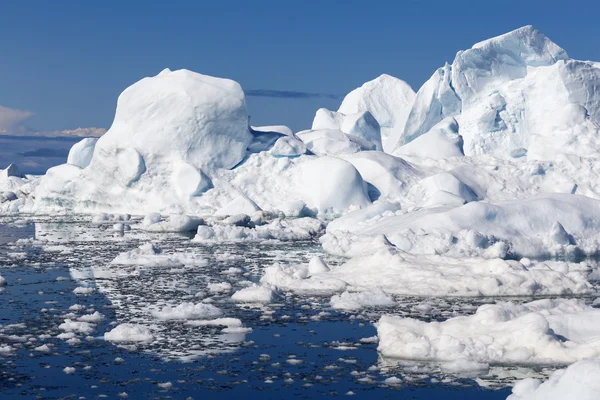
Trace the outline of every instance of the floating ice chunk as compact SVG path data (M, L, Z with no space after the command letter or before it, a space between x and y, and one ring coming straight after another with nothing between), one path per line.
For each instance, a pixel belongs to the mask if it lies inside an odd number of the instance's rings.
M39 346L34 348L34 350L39 352L48 353L51 351L48 345L46 344Z
M278 157L297 157L301 155L306 153L306 145L302 141L295 137L291 136L286 136L278 138L274 145L270 151L273 156Z
M78 287L73 290L74 295L75 294L80 295L86 295L91 294L95 292L95 289L92 287Z
M266 285L259 285L253 284L252 286L241 289L235 292L231 297L234 302L247 303L258 303L267 304L272 302L274 298L274 291L270 286Z
M68 155L67 162L69 164L77 166L81 168L86 168L90 164L94 151L96 143L99 140L96 138L85 138L73 145L70 150Z
M334 157L322 157L306 163L302 165L303 188L306 193L308 206L316 208L321 213L331 212L336 213L340 213L348 209L352 206L364 207L371 204L368 194L367 187L360 174L351 163Z
M202 225L198 227L196 235L193 240L196 241L202 241L211 240L215 238L215 232L211 227Z
M580 360L600 356L600 326L594 322L600 318L600 310L585 305L584 301L559 299L555 300L545 299L521 305L510 303L502 303L480 306L474 315L452 318L443 322L427 322L406 318L383 316L377 324L379 343L378 351L385 357L419 360L448 361L464 360L469 362L456 364L455 369L461 366L468 366L472 362L493 364L567 364Z
M150 342L154 340L154 337L149 328L145 326L136 324L122 323L117 326L110 331L104 334L104 339L108 341L117 342Z
M600 391L600 360L587 360L580 361L570 366L565 370L556 371L546 382L540 384L538 380L531 378L520 381L515 385L512 391L512 395L507 398L507 400L562 400L566 399L589 400L596 400Z
M321 257L317 256L314 256L310 261L308 267L308 271L310 275L314 275L322 273L327 272L330 270L329 266L325 263Z
M204 263L204 259L198 259L191 255L190 256L182 255L170 255L162 254L162 251L151 243L147 243L135 249L118 254L111 263L114 265L131 265L151 267L156 266L163 266L176 267L188 264Z
M398 386L402 384L403 383L402 379L398 378L399 377L391 376L393 377L386 378L383 383L386 385L393 386Z
M97 311L96 311L92 314L84 315L78 318L79 321L94 323L97 323L103 320L104 320L104 315L103 315Z
M307 267L303 266L286 266L278 264L265 268L264 274L261 278L261 283L265 283L281 290L288 291L304 295L331 295L342 292L346 289L347 285L344 281L326 276L328 273L319 274L313 277L308 277L309 273Z
M232 289L232 285L228 282L223 282L219 283L212 283L208 285L208 291L212 293L223 293L230 292Z
M163 321L172 320L204 319L209 319L218 317L223 314L222 310L211 304L200 303L196 304L185 302L175 307L166 306L160 310L152 312L152 315L156 318Z
M217 319L205 320L196 320L190 321L185 324L195 326L224 326L232 328L241 327L242 325L242 320L235 318L215 318Z
M349 310L356 310L367 307L387 307L393 305L394 301L393 297L379 289L375 289L371 291L357 292L350 292L346 291L338 295L334 295L330 300L331 307L334 309Z
M72 374L75 373L76 369L73 367L66 367L63 369L64 373L68 374Z
M93 323L81 321L73 321L70 319L65 319L63 323L59 325L59 329L68 332L75 332L79 333L88 334L95 330L95 326Z
M7 282L5 278L0 275L0 287L8 285L7 284Z

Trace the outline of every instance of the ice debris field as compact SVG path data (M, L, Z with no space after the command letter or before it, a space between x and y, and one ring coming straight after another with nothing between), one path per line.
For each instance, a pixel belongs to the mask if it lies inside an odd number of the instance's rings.
M556 399L597 399L600 388L600 267L600 63L571 59L563 49L529 25L458 52L453 62L440 67L417 92L400 79L384 74L347 94L337 111L317 109L311 128L296 133L284 126L250 126L243 88L236 82L184 70L166 70L131 85L119 96L113 124L103 137L83 139L71 147L66 164L55 166L41 176L23 175L15 164L0 171L0 394L40 394L32 374L45 379L49 396L62 397L95 385L97 394L126 397L127 388L184 395L192 389L184 376L194 376L203 388L232 392L260 379L258 390L296 390L307 395L342 394L385 395L387 390L414 390L414 398L436 398L436 388L462 387L463 398ZM105 365L114 364L133 374L128 357L156 376L124 384ZM65 375L113 383L111 387L80 380L55 386L51 380ZM303 353L304 357L279 351L273 338ZM165 376L155 371L149 357L159 357ZM37 366L34 373L24 373L33 357ZM104 364L95 365L90 353Z

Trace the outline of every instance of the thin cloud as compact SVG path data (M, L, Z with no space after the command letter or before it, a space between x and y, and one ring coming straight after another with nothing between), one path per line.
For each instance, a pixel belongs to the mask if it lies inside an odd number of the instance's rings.
M293 99L304 99L323 98L337 100L341 100L342 96L333 94L323 93L304 92L296 91L279 90L261 89L253 89L245 92L246 96L253 97L266 97L270 98Z

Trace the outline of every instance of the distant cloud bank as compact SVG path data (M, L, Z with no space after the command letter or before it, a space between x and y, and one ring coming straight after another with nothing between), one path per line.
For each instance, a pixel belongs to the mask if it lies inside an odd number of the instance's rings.
M33 112L5 107L0 105L0 132L4 132L9 130L18 125L25 120L33 116L34 114Z
M98 137L103 135L107 129L94 127L82 128L78 128L69 130L51 131L36 131L29 128L22 123L36 114L34 112L6 107L0 105L0 135L23 136L50 137Z
M279 90L261 89L254 89L245 91L246 96L253 97L266 97L273 98L296 99L326 98L337 100L341 100L343 96L333 94L323 93L304 92L296 91Z

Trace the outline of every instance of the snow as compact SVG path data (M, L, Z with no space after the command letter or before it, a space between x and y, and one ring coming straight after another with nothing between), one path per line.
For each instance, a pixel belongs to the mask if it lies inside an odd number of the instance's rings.
M260 211L260 207L250 199L241 194L223 207L215 212L215 216L229 216L242 214L251 215L255 213L256 211Z
M442 322L428 322L407 318L388 316L382 316L377 324L377 332L379 339L378 350L384 357L444 362L462 360L493 365L514 364L524 365L559 364L565 365L588 358L596 358L600 357L599 326L595 323L600 317L600 310L587 306L582 300L568 299L546 299L520 305L508 302L480 306L474 315L451 318Z
M210 304L199 303L195 304L189 302L185 302L175 306L177 307L166 306L159 310L152 312L152 315L156 318L163 321L174 320L203 319L210 319L219 317L223 314L222 310L217 307Z
M59 329L68 332L73 332L87 334L91 333L95 330L95 326L93 323L82 321L73 321L70 319L65 319L63 323L59 325Z
M77 166L81 168L86 168L90 163L94 152L95 146L98 140L97 138L85 138L73 145L70 150L68 155L67 162L69 164Z
M270 126L251 126L252 131L265 132L274 132L279 133L286 136L292 136L293 134L292 130L288 127L283 125L274 125Z
M547 381L542 383L538 379L530 378L521 381L516 384L507 400L561 400L566 399L589 400L596 400L600 391L600 360L584 360L573 364L564 370L556 371Z
M352 206L362 207L370 204L366 184L357 170L351 163L335 157L321 157L303 165L301 184L306 194L306 202L309 207L317 209L319 213L340 213Z
M393 137L394 133L402 130L408 115L409 110L415 96L413 89L405 82L389 75L384 74L364 84L346 95L341 104L338 110L339 113L348 114L354 114L364 112L369 112L375 119L381 128L381 137L383 142L383 146L386 151L390 151L389 145L386 143L388 139Z
M0 179L7 179L11 177L19 178L23 178L23 174L20 171L17 165L13 164L9 164L5 169L1 169L0 172Z
M571 60L565 51L531 26L527 26L475 45L470 49L458 52L452 64L439 68L417 93L402 133L390 151L398 151L400 147L425 134L446 117L453 117L458 121L466 155L492 154L505 158L527 155L528 159L551 160L561 153L593 156L599 148L598 131L599 104L595 91L588 89L597 85L600 78L600 71L595 63Z
M383 151L379 124L369 111L346 114L321 108L317 111L311 128L313 131L326 130L330 130L341 131L347 134L350 138L355 137L359 138L371 143L376 150Z
M96 143L90 164L77 172L46 174L36 192L38 209L51 208L65 204L76 209L107 209L113 202L131 212L144 213L175 206L186 208L189 197L195 197L210 186L205 174L215 168L229 169L237 165L245 156L252 137L249 129L244 94L239 84L230 80L210 77L185 70L165 71L157 76L145 78L129 87L119 96L115 118L111 127Z
M459 127L457 121L452 117L447 117L434 126L427 132L408 143L396 149L393 154L399 156L427 159L440 159L464 156L463 147L463 140L459 133Z
M122 323L104 334L104 339L113 342L150 342L154 340L154 336L148 327L142 325L126 323Z
M289 136L279 137L275 143L270 151L273 156L278 157L297 157L302 155L306 153L306 145L299 139L295 137Z
M362 253L355 250L351 259L327 272L309 276L307 268L301 265L284 266L278 265L267 267L261 280L283 290L288 290L299 293L319 293L330 296L347 290L358 291L371 291L380 289L389 294L413 296L513 296L591 294L594 290L590 282L590 269L586 263L568 263L556 261L534 262L528 267L514 260L467 258L458 259L435 255L413 255L397 250L388 243L372 241L362 243Z
M212 283L207 286L208 291L212 293L221 293L225 292L226 293L231 291L232 289L232 285L228 282L222 282L218 283Z
M274 293L272 288L266 285L259 285L253 284L253 285L239 290L234 293L231 298L234 302L243 303L258 303L267 304L272 302L274 298Z
M340 130L336 129L320 129L318 130L310 130L298 132L297 136L305 145L307 150L317 155L338 155L354 153L365 150L376 150L376 145L371 142L354 135L347 134Z
M276 218L267 224L254 226L250 223L246 226L239 226L220 223L216 223L211 226L199 226L193 241L198 242L213 242L217 241L222 242L257 241L272 240L291 241L310 240L319 236L324 230L324 226L323 222L317 219L308 217L300 218Z

